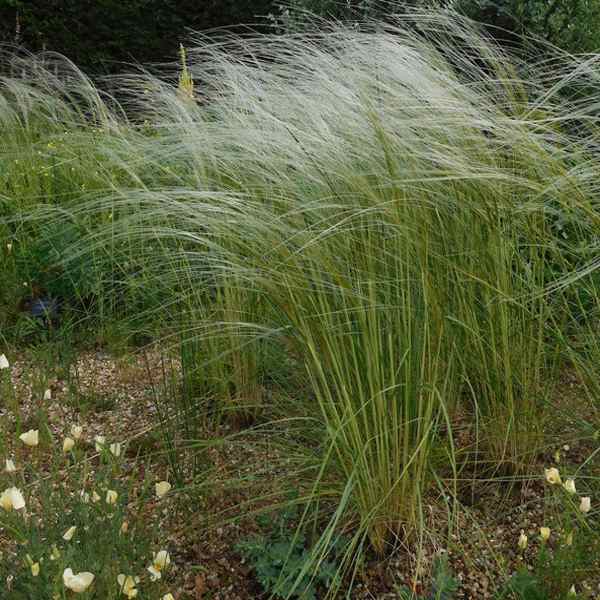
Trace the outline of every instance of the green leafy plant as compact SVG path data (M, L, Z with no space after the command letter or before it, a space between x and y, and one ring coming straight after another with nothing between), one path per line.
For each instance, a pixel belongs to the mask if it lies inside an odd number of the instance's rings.
M517 600L551 600L543 586L535 575L527 571L520 571L514 574L506 585L504 592L498 597L503 598L514 598Z
M403 600L453 600L454 594L458 591L459 583L453 576L446 556L438 556L433 560L432 571L432 577L431 588L428 594L423 596L414 594L409 588L404 587L399 590L400 596Z
M303 600L313 600L317 598L317 589L319 585L329 588L338 577L338 569L334 559L339 553L343 541L339 539L337 547L332 549L333 560L321 561L316 572L307 572L306 568L310 561L311 550L307 545L307 540L304 534L295 528L294 524L298 517L298 510L293 505L282 511L273 521L268 515L260 519L258 524L269 529L268 533L239 543L236 548L244 558L248 560L255 572L257 579L265 591L278 598L299 598Z

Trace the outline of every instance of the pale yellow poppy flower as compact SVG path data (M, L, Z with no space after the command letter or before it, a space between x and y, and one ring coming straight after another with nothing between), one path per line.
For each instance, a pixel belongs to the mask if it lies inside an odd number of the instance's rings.
M172 486L169 482L165 481L161 481L161 482L155 484L155 492L157 497L160 498L162 497L170 491Z
M581 500L580 504L580 508L581 512L585 514L589 512L591 509L591 501L590 497L582 497Z
M558 469L554 467L545 470L545 475L546 481L552 485L558 485L562 483Z
M63 583L67 588L76 593L83 593L88 589L94 580L95 576L89 572L83 572L76 574L74 574L71 568L66 568L63 573Z
M122 593L130 599L137 597L138 593L136 586L140 581L139 577L127 576L123 574L119 574L117 578L118 583L120 587Z
M22 442L28 446L33 447L38 445L39 441L39 431L32 429L20 435L19 438Z
M111 453L116 457L119 457L121 453L121 444L119 443L112 443L109 448Z
M5 490L0 496L0 506L7 511L24 509L25 505L25 501L23 496L20 490L16 487L12 487Z
M528 541L528 537L525 534L523 530L522 529L518 540L518 548L521 550L525 550L527 546Z
M152 581L156 581L161 578L163 571L169 566L170 562L170 555L166 550L162 550L157 553L153 555L153 560L152 565L149 566L147 570L150 572Z

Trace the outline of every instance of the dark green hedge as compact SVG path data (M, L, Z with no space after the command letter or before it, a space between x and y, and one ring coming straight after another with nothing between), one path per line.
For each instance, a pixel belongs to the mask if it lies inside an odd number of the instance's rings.
M19 42L29 49L36 51L44 48L65 54L83 68L93 73L101 73L119 70L119 63L136 61L141 63L158 62L177 58L178 44L186 37L186 29L203 30L240 24L254 24L258 27L268 26L267 14L272 11L272 0L0 0L0 40L4 42ZM17 34L17 14L20 30Z
M492 33L499 38L506 38L506 32L521 36L533 35L569 52L576 53L600 52L600 0L454 0L454 7L467 16L491 26L505 30L492 29Z
M282 29L295 29L299 23L293 16L307 10L326 17L346 18L377 17L402 5L415 7L452 6L472 18L509 31L506 35L495 29L491 30L501 38L512 35L517 39L524 34L531 33L571 52L587 52L600 50L600 0L272 0L0 0L0 42L18 42L35 51L45 48L65 54L90 74L99 74L121 70L124 62L152 63L177 59L178 44L185 38L187 29L204 30L222 27L243 29L239 24L253 24L257 29L268 28L273 22L266 16L273 13ZM283 11L281 4L287 4L291 11Z

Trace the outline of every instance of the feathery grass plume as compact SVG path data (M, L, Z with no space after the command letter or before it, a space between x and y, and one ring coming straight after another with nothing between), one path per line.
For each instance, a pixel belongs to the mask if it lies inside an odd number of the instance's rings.
M207 393L212 380L215 400L230 403L237 392L258 398L269 382L249 344L249 335L274 341L306 376L310 392L288 396L291 416L303 411L313 439L321 439L305 469L290 470L306 507L304 522L322 527L308 570L321 563L339 532L354 532L342 568L355 570L354 553L369 544L382 554L399 534L418 540L423 528L423 505L435 474L452 482L459 464L451 429L458 420L470 428L478 469L513 476L525 474L539 448L560 354L566 343L565 323L571 320L570 286L585 275L586 264L572 262L573 252L582 244L589 250L599 222L595 207L598 178L596 100L583 100L577 86L597 87L594 62L558 57L553 64L527 65L507 56L471 24L448 13L399 15L385 25L337 26L317 34L198 40L188 53L190 74L202 85L202 99L182 98L175 83L145 75L122 80L129 92L138 88L136 114L148 123L149 135L127 137L114 160L130 185L114 185L111 194L70 210L75 218L115 211L107 236L98 227L70 252L73 258L94 250L115 261L115 247L136 258L168 298L160 309L166 317L182 304L203 320L186 324L209 355L202 363ZM563 238L560 225L570 222L572 237ZM234 385L226 392L211 371Z

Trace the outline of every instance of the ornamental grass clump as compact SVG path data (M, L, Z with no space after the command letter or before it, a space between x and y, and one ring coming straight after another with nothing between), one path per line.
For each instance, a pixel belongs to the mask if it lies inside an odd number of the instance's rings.
M224 38L215 42L199 37L186 54L185 71L194 93L183 93L177 76L134 75L121 79L122 91L148 135L121 134L100 144L123 179L88 201L61 208L60 214L91 223L91 231L65 253L64 268L86 256L102 257L109 264L133 260L147 276L143 289L165 290L156 309L170 328L179 328L202 349L197 367L202 402L209 396L214 415L237 426L276 414L303 431L296 444L285 431L277 441L282 457L276 483L285 488L285 473L306 507L303 520L323 532L310 555L314 566L322 563L337 534L352 532L345 563L368 544L381 555L399 539L418 540L424 525L424 505L436 486L456 491L459 467L475 477L526 478L541 448L559 365L565 356L576 362L587 356L572 344L573 312L572 287L595 269L595 262L582 263L578 257L592 255L600 221L596 209L600 167L595 92L598 82L594 61L558 56L539 65L509 57L470 23L453 16L419 13L380 24L334 25L319 34ZM276 348L302 385L285 393L279 403L266 391L273 382L261 348ZM459 448L454 433L459 425L467 441ZM275 444L273 429L265 427L269 444ZM109 226L99 217L111 213Z
M252 381L255 389L265 387L254 354L238 353L239 360L229 360L234 347L248 348L248 337L280 339L305 371L310 398L305 409L320 416L322 432L321 466L307 490L316 507L321 493L338 505L333 517L337 527L353 526L380 553L394 534L416 532L422 523L422 508L442 447L448 477L464 457L477 474L524 476L540 448L560 350L560 328L568 309L561 293L569 285L568 242L558 235L557 220L586 218L588 230L599 225L592 207L595 126L579 127L591 106L561 95L561 67L574 86L586 71L583 63L555 64L558 83L550 83L547 67L529 67L512 60L465 22L451 17L412 15L380 28L355 30L340 26L312 37L277 36L246 39L228 38L216 45L202 40L187 52L190 73L197 82L195 103L161 80L141 77L138 109L150 123L154 136L135 147L123 169L135 171L139 156L159 152L178 178L169 188L150 181L147 190L125 189L81 210L90 212L117 201L123 221L112 225L111 235L172 248L168 262L156 259L155 268L181 297L201 299L202 320L188 325L212 353L198 368L231 373L226 380ZM452 430L458 417L473 439L468 453L457 455ZM227 345L212 343L220 327ZM213 395L230 404L231 393ZM249 312L248 297L257 299Z

